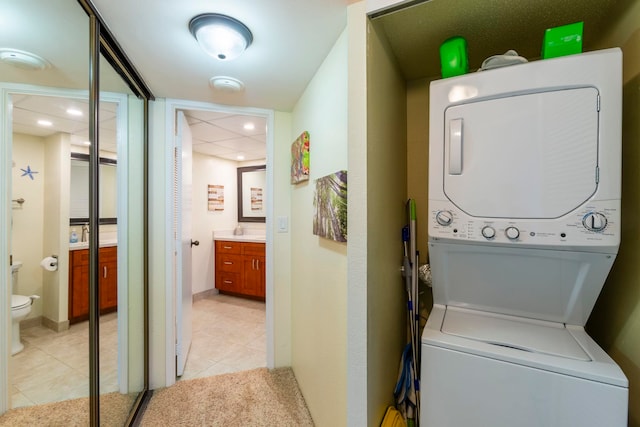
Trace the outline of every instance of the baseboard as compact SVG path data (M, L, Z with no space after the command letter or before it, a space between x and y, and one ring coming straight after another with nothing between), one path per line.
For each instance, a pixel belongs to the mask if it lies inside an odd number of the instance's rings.
M203 291L196 294L193 294L192 299L193 297L193 302L213 296L219 294L218 290L214 288L209 290Z
M46 327L56 332L61 332L69 329L70 324L68 320L57 322L43 316L41 324Z

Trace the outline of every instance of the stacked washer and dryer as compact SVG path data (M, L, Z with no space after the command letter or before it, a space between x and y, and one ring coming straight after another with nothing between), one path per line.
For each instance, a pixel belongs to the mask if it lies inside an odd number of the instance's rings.
M421 383L421 426L456 426L533 426L627 426L628 382L620 368L583 330L618 252L620 236L621 162L622 54L618 48L587 53L505 67L432 82L430 88L429 253L433 279L434 306L422 336Z

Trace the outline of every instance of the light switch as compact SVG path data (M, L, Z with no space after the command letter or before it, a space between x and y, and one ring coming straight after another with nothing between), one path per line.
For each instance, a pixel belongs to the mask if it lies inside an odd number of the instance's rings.
M279 216L281 217L277 217L277 231L280 233L284 233L288 232L288 217L284 216Z

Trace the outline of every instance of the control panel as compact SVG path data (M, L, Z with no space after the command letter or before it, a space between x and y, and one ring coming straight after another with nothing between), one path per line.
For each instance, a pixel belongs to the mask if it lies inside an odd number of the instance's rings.
M619 244L620 236L620 200L591 201L575 211L555 219L541 219L483 218L473 217L463 212L450 202L430 200L429 236L433 238L461 240L470 242L553 246L615 246Z

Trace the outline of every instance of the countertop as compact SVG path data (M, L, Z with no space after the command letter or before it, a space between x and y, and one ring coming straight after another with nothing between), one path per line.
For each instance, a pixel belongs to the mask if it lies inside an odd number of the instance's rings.
M78 242L76 243L69 243L69 250L72 251L77 250L88 249L88 242ZM100 241L99 246L102 247L110 247L117 246L117 241L113 240L102 240L104 241Z
M250 233L239 235L235 235L231 233L220 233L214 232L214 241L234 241L243 242L266 243L266 235L252 234L248 234Z

